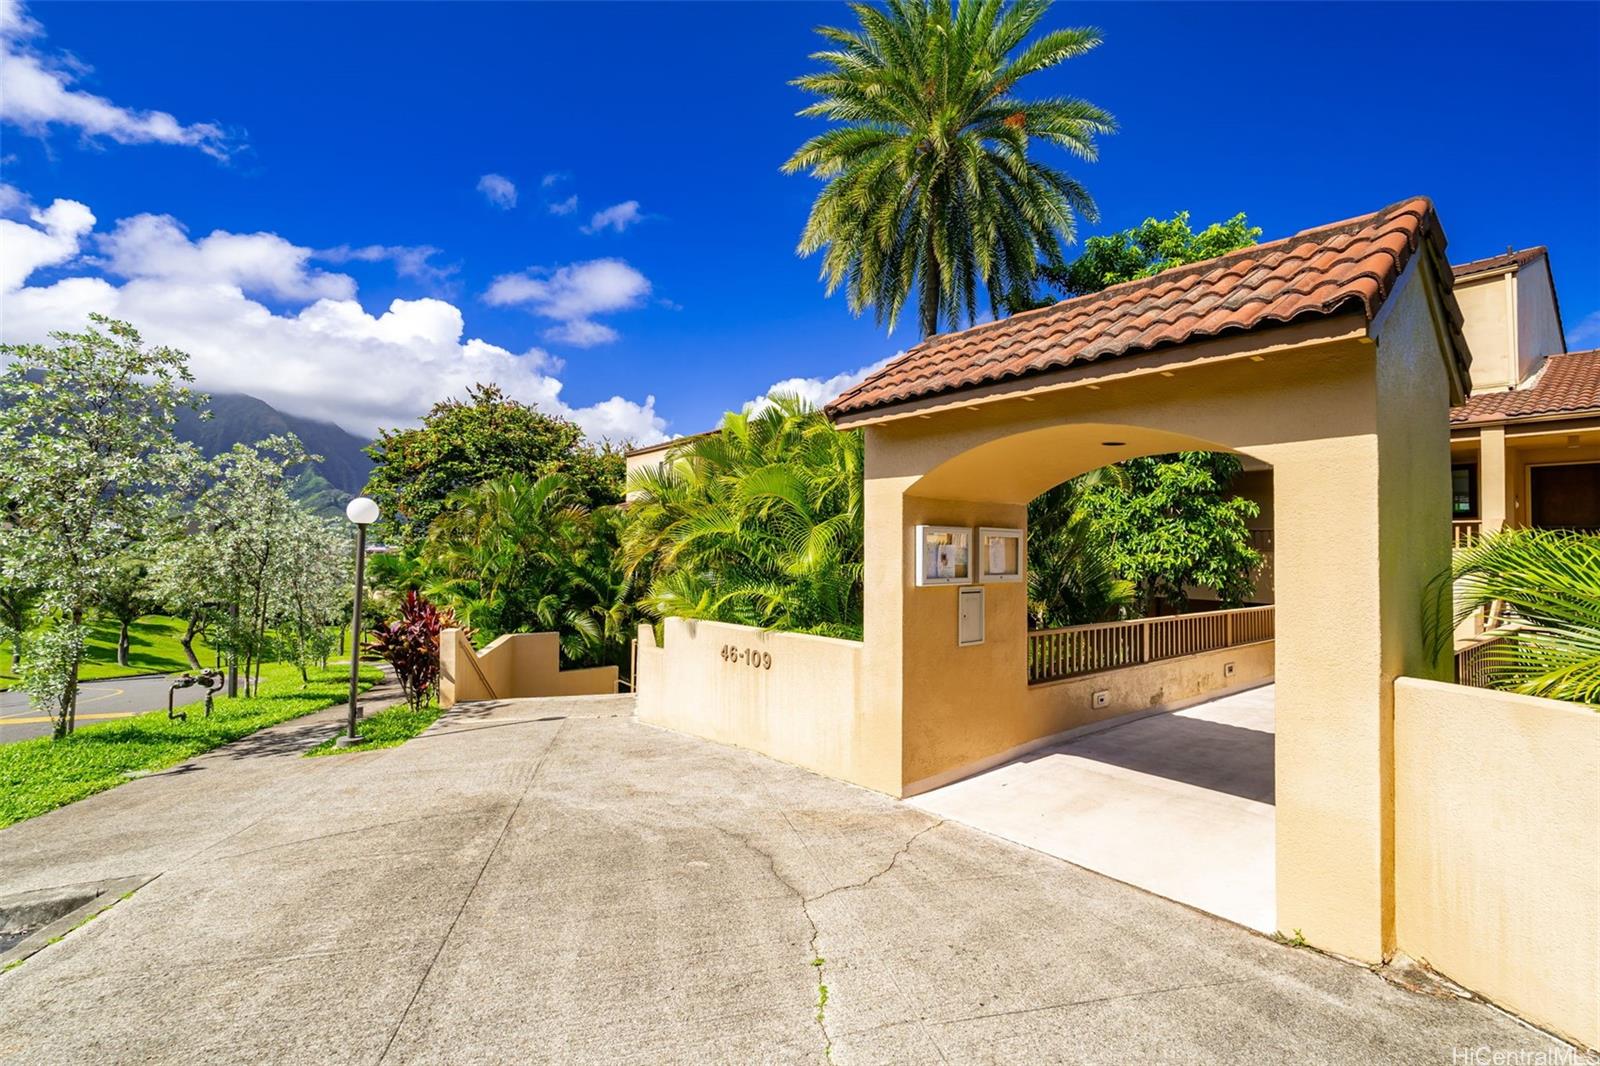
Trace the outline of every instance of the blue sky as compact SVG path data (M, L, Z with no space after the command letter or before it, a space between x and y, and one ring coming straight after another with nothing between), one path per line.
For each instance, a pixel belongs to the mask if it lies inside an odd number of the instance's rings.
M91 306L133 315L151 338L187 348L206 387L233 389L364 432L418 415L432 400L485 376L614 437L693 432L780 381L849 375L916 341L911 325L890 334L823 293L815 264L793 250L817 183L778 168L818 123L794 115L805 99L786 82L809 69L816 24L850 22L843 6L811 4L353 5L43 3L0 8L9 71L2 138L7 274L3 328L9 340L72 325ZM1456 262L1540 242L1549 246L1572 345L1600 346L1600 4L1244 5L1056 4L1050 24L1101 26L1106 43L1095 53L1023 84L1026 92L1080 95L1115 113L1120 125L1094 164L1058 159L1093 191L1103 215L1080 236L1187 209L1200 224L1243 211L1272 238L1424 193L1437 202Z

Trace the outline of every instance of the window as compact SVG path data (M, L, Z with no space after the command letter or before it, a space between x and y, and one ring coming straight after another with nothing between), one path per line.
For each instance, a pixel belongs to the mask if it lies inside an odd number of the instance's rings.
M1472 464L1455 464L1451 466L1452 486L1452 518L1457 519L1475 519L1479 517L1478 480L1478 464Z

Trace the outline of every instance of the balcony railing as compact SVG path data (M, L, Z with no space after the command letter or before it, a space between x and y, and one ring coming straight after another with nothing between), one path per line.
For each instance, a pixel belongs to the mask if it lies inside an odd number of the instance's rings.
M1452 520L1452 543L1454 548L1466 548L1474 544L1480 535L1481 521L1477 519Z
M1491 636L1459 649L1455 653L1455 679L1457 684L1481 688L1491 688L1490 654L1492 649L1503 641L1504 636Z
M1274 606L1265 606L1030 631L1028 647L1028 680L1032 685L1226 648L1272 640L1275 634Z

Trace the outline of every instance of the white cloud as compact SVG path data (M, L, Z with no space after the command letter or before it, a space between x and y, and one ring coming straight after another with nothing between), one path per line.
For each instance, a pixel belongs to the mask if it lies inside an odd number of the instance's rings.
M563 216L573 213L578 208L579 200L578 195L574 194L561 201L552 202L547 205L549 212L554 215Z
M343 245L314 253L314 258L333 263L360 262L392 262L397 275L437 286L443 284L460 269L458 265L435 266L430 260L441 251L431 245L411 246L374 245L358 247Z
M768 405L772 395L780 393L798 394L818 409L905 353L898 352L874 363L854 370L842 372L825 379L796 377L774 383L761 395L743 404L745 412L758 411Z
M477 183L477 189L489 203L503 210L509 210L515 207L517 200L517 187L512 181L499 174L491 173L482 176Z
M1573 327L1566 332L1569 350L1579 351L1600 345L1600 309L1584 317Z
M355 281L346 275L307 269L312 252L271 233L235 234L218 230L197 242L191 241L181 224L171 216L143 214L119 221L111 234L99 238L104 258L96 262L112 274L127 278L152 278L200 285L213 284L235 286L245 292L288 300L353 299L356 289Z
M83 238L94 228L95 217L86 205L72 200L56 200L49 208L42 211L32 208L25 196L8 185L15 195L16 209L26 208L32 225L0 218L0 295L18 289L35 270L68 262L77 255Z
M548 189L561 182L569 179L570 175L563 172L552 172L546 174L542 177L541 184L542 187Z
M370 314L356 301L353 280L306 268L313 253L274 234L217 234L193 243L169 217L143 215L121 221L103 241L122 281L87 274L95 220L87 205L59 199L24 223L0 219L0 298L6 309L0 332L7 342L44 341L49 330L81 328L90 310L135 323L149 341L188 351L199 388L252 394L290 413L334 422L366 435L382 427L409 424L443 396L459 396L475 382L497 382L510 396L575 420L592 437L647 443L664 439L666 426L649 397L642 403L615 396L589 407L573 407L562 401L558 362L537 347L520 353L467 335L461 310L447 301L431 298L394 300L381 314ZM67 264L78 272L48 285L26 284L36 270ZM276 311L253 299L248 291L268 292L294 302L299 309Z
M586 233L595 234L610 229L620 234L629 226L642 220L643 216L639 202L635 200L630 200L606 208L594 214L589 224L581 228Z
M55 125L77 128L86 140L104 137L121 144L157 143L193 147L216 159L227 160L235 147L220 126L212 123L185 124L166 111L126 109L101 96L70 88L85 70L69 59L46 57L27 45L27 39L43 34L40 25L28 16L18 0L0 0L0 120L42 137Z
M649 280L623 260L610 258L576 263L554 269L536 268L520 273L496 277L483 298L493 306L520 306L561 324L548 331L545 338L584 347L617 340L616 331L591 319L596 315L639 307L652 292Z

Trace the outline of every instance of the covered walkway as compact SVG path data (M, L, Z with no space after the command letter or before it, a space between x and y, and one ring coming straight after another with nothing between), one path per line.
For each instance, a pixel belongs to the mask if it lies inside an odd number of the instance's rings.
M1277 932L1274 863L1274 686L1268 685L1173 712L1119 719L1092 728L1067 741L907 801L914 806L1266 933Z

